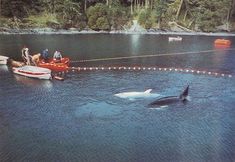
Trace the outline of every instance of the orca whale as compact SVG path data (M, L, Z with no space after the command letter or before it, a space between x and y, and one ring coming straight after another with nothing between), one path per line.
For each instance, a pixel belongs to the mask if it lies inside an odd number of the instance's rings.
M187 101L188 100L189 86L189 84L184 91L178 96L169 96L158 99L154 101L147 106L152 107L160 107L169 106L167 105L175 103L179 102L183 102L183 103Z

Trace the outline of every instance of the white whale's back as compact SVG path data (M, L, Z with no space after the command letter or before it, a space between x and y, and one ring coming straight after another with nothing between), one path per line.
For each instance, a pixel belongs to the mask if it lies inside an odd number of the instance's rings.
M159 95L161 94L153 93L149 93L153 90L151 89L149 89L143 92L134 92L136 91L128 92L118 93L113 96L115 96L121 98L133 99L140 98L155 97L161 96Z

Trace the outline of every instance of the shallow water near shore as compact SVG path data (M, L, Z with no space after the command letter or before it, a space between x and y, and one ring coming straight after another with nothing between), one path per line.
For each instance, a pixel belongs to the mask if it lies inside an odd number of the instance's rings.
M221 161L225 162L234 161L235 157L235 120L234 116L235 92L235 85L234 78L172 71L136 71L132 70L80 71L69 72L64 82L54 80L50 81L32 79L12 74L10 67L2 65L0 69L0 161L98 161L102 162L119 161L147 162L156 161ZM213 40L220 37L194 36L182 36L183 42L168 42L168 36L144 35L125 35L96 34L92 35L0 35L0 53L16 60L20 60L20 50L23 45L27 45L32 53L40 52L43 48L47 48L51 51L60 50L64 56L70 57L74 61L71 66L139 66L144 67L153 66L197 69L235 75L235 51L222 49L206 53L201 53L196 51L216 50L213 44ZM187 85L191 86L189 92L191 100L187 104L179 103L160 109L149 109L147 105L156 98L148 98L132 100L119 98L113 95L120 92L143 91L152 88L154 93L164 96L180 94ZM184 52L197 52L184 55L127 59L79 63L75 61L101 58L131 56ZM235 37L223 37L232 40L231 50L235 47Z

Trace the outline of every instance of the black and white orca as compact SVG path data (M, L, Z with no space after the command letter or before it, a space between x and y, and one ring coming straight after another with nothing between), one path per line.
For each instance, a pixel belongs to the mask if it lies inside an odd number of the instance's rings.
M147 106L152 107L161 107L168 106L170 104L179 103L177 102L181 102L185 103L188 99L189 87L188 85L185 90L178 96L169 96L158 99L154 101Z

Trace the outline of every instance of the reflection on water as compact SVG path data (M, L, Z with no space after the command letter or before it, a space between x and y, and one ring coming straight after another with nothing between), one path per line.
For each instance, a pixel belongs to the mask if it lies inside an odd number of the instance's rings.
M30 78L16 74L14 74L14 77L17 82L27 86L30 87L38 87L42 88L46 90L51 90L53 88L53 84L52 81L48 80L42 80L31 78Z
M8 72L9 71L9 67L6 65L0 65L0 72Z
M131 40L131 51L132 51L131 55L138 55L139 48L140 46L140 42L141 44L140 39L141 35L139 34L132 34L131 36L130 34Z

